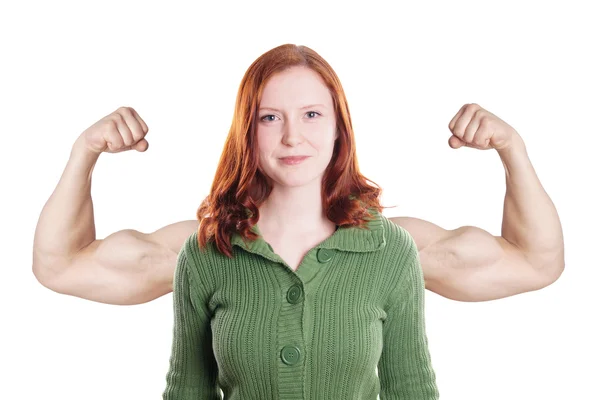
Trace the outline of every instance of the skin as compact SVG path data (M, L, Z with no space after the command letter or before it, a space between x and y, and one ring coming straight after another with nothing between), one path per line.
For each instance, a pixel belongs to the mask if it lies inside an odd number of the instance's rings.
M321 183L324 172L331 160L337 133L336 117L331 96L327 88L317 73L304 67L296 67L275 75L265 85L259 108L259 123L257 127L257 137L260 168L269 179L273 187L268 199L259 207L260 218L257 224L263 237L293 270L297 269L303 257L308 251L333 233L336 227L326 216L322 207ZM301 155L309 157L298 165L286 165L280 157Z
M486 301L544 288L557 280L564 269L564 246L561 226L556 209L536 175L521 137L510 125L477 104L464 104L448 124L451 134L448 143L453 150L465 146L480 150L497 151L506 173L506 187L501 236L495 236L475 226L465 226L448 230L426 220L405 216L391 217L391 221L406 229L416 241L427 289L447 298L462 301ZM171 292L177 256L185 240L198 229L198 220L179 221L147 234L127 228L101 239L96 239L91 196L91 179L95 163L102 152L146 151L148 127L133 108L121 107L84 131L74 144L66 167L56 188L42 210L35 233L33 253L33 272L41 284L56 292L104 303L127 305L145 303ZM259 231L292 269L297 269L305 252L334 232L335 225L324 217L320 203L320 180L331 155L337 132L332 100L318 75L304 68L293 68L271 78L265 87L260 107L270 107L278 110L259 109L260 121L257 132L261 168L271 180L274 191L260 209ZM296 166L283 166L278 157L297 154L310 155L309 159ZM302 108L317 103L323 106Z

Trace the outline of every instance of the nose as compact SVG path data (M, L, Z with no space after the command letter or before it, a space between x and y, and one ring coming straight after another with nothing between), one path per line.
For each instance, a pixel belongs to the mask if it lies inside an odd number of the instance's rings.
M296 146L304 141L304 137L302 131L301 123L288 122L285 125L282 140L283 143L289 146Z

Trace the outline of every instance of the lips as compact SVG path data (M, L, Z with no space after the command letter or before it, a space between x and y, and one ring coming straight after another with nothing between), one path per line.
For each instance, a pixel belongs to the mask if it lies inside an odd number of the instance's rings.
M289 166L302 164L305 159L309 158L309 156L290 156L288 157L284 157L279 159L281 163L285 165L289 165Z
M299 161L309 157L310 156L287 156L289 157L284 157L280 158L281 160L294 161Z

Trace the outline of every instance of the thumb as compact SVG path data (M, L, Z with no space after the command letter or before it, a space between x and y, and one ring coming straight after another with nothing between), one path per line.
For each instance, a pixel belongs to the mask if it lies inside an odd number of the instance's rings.
M457 149L465 145L465 142L460 139L456 136L452 135L449 139L448 142L449 146L454 149Z
M142 139L134 145L131 147L139 152L144 152L148 149L149 145L149 144L146 139Z

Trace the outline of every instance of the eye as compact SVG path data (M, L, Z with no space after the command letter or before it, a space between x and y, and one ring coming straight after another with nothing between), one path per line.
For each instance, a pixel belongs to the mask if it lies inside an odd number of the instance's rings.
M265 118L270 117L274 117L276 116L269 114L271 115L266 115L261 118L261 121L270 122L274 121L272 120L265 120Z
M276 116L271 114L267 114L269 115L265 115L259 119L261 120L260 121L268 122L272 122L275 120L273 119L266 119L270 117L276 118ZM310 119L315 119L316 117L316 115L322 115L319 113L314 111L310 111L305 114L315 114L315 116L313 117L308 118Z

